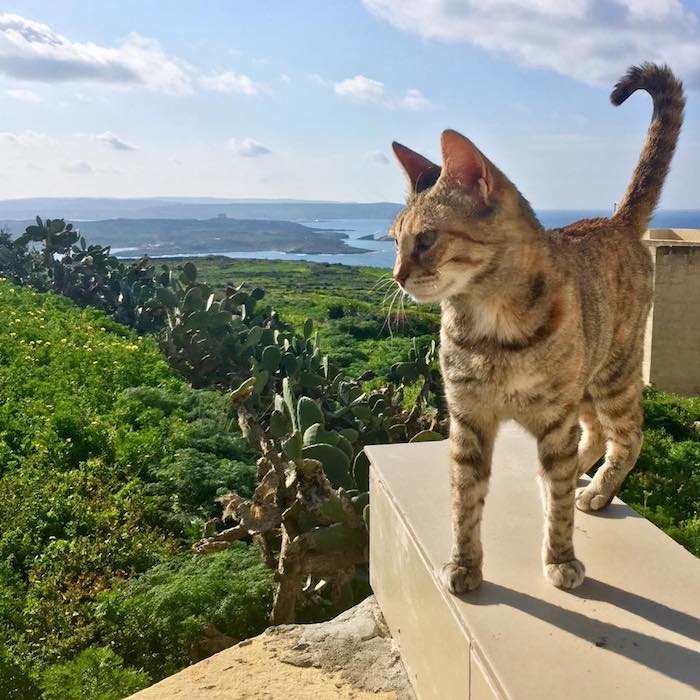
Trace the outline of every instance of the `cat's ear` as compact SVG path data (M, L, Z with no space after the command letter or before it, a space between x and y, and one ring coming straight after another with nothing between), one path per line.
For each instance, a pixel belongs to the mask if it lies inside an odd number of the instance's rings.
M494 168L470 140L453 130L445 130L441 137L441 145L443 164L443 176L484 204L488 204L495 185Z
M421 155L397 142L392 142L392 148L397 158L409 180L411 189L415 194L423 191L434 185L440 176L441 172L440 167Z

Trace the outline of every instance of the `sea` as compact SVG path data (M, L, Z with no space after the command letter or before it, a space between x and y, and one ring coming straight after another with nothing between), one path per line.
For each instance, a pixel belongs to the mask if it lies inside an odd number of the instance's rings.
M278 260L296 261L301 260L325 263L383 268L393 268L395 246L393 241L363 240L368 234L378 239L386 235L392 223L391 219L317 219L313 220L302 220L298 222L313 228L338 230L347 234L346 243L351 246L371 251L366 252L335 254L317 254L286 253L270 251L238 252L225 252L216 254L232 258ZM537 212L538 218L546 228L557 228L585 218L610 216L611 211L595 210L546 210ZM700 210L665 210L657 212L651 224L651 228L700 228Z

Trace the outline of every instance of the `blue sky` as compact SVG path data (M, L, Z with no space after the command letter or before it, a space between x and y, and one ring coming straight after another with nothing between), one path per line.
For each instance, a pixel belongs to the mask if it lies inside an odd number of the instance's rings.
M437 160L440 131L450 126L469 136L516 184L536 208L607 208L622 195L640 150L651 113L649 96L638 94L617 110L607 102L611 85L627 66L647 59L668 61L690 88L686 124L662 204L665 208L700 208L696 169L700 159L700 3L669 0L346 0L159 2L151 0L89 3L75 0L37 1L6 2L0 18L0 121L0 197L181 195L235 197L283 197L369 201L402 199L406 183L391 155L390 142L395 139Z

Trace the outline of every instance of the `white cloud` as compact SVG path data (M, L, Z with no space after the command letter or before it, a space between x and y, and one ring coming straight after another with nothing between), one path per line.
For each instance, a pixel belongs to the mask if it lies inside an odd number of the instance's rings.
M158 92L176 95L190 94L192 90L189 66L182 61L167 55L157 41L132 33L118 47L108 47L89 42L75 42L55 32L47 25L12 14L1 14L0 19L0 73L19 80L53 83L72 81L77 82L95 82L121 86L139 86Z
M389 165L390 161L386 154L381 151L373 151L368 154L368 156L371 160L379 164L384 165Z
M200 78L202 86L210 90L223 93L237 93L249 96L253 96L265 92L269 92L269 87L261 83L255 83L249 76L231 71L224 72Z
M56 142L45 134L28 129L20 132L0 132L0 141L5 141L23 147L38 147L42 146L55 145Z
M72 161L63 164L62 168L65 172L73 174L89 174L93 173L93 169L91 165L84 161Z
M690 86L700 87L700 23L697 17L677 0L512 0L363 0L364 5L373 13L400 29L413 32L425 38L452 41L466 41L492 52L508 56L520 64L550 69L592 85L609 84L620 76L628 66L646 60L669 63Z
M399 105L404 108L409 110L416 111L424 110L432 107L431 102L417 89L410 89L406 91L405 96L399 100Z
M228 141L228 148L236 154L245 157L258 157L270 154L271 150L256 140L251 138L239 139L233 138Z
M308 79L312 82L323 87L329 87L333 84L318 73L313 73L308 75Z
M357 102L371 103L390 108L405 109L415 111L431 108L433 104L417 89L409 89L402 98L397 99L386 96L385 87L383 82L359 74L334 84L334 91L339 96Z
M334 89L337 95L357 101L380 103L383 101L385 92L384 83L359 74L352 78L349 78L335 84Z
M280 75L282 81L288 84L290 84L293 82L292 81L289 75L285 73L282 73L281 76Z
M43 102L43 98L41 96L30 90L22 89L6 89L5 94L10 97L17 100L29 103L39 103Z
M137 150L137 147L123 140L111 131L107 131L95 135L96 139L112 147L113 149L123 151L130 151Z

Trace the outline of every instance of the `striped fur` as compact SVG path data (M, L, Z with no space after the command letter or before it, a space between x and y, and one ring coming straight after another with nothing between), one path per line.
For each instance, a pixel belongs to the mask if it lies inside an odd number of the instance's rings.
M635 91L641 89L648 91L653 97L654 111L646 142L632 180L614 217L627 223L627 229L640 234L646 229L659 199L662 187L668 173L683 119L685 101L682 85L673 75L668 67L646 63L639 67L632 67L616 85L610 97L612 103L618 107Z
M651 92L655 108L648 138L631 183L615 217L584 220L561 229L545 231L518 190L470 141L453 131L443 133L441 167L403 147L394 148L408 176L412 193L390 232L397 242L396 280L419 302L441 302L441 363L450 415L450 446L453 492L453 556L442 572L444 584L453 592L472 590L480 584L483 555L479 528L488 486L495 435L500 422L514 418L537 438L545 520L542 560L545 577L556 586L572 589L584 580L584 566L576 558L573 545L574 509L599 510L610 502L636 461L642 443L641 372L645 324L652 298L652 260L640 237L658 200L680 128L683 109L682 87L668 69L646 64L630 70L613 91L612 100L617 105L638 88ZM605 457L589 486L576 490L577 477Z

